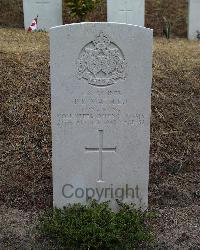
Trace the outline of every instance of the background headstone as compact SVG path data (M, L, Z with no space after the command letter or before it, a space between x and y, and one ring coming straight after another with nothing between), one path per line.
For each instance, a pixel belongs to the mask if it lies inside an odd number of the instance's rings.
M197 31L199 31L200 33L200 0L189 0L189 16L188 33L188 37L190 40L194 40L197 39Z
M85 203L88 197L93 197L99 201L112 200L114 204L116 198L124 202L133 202L138 206L147 207L148 201L149 159L150 133L150 124L152 64L152 46L153 34L152 30L137 26L113 23L82 23L57 27L50 29L51 72L52 94L52 124L53 146L53 174L54 206L61 207L69 203Z
M62 0L23 0L24 18L24 25L27 29L30 25L32 20L38 15L38 29L47 30L52 27L55 26L61 25L63 24L62 19Z
M107 0L107 18L108 22L115 22L131 24L135 25L144 26L145 12L145 1L143 0Z

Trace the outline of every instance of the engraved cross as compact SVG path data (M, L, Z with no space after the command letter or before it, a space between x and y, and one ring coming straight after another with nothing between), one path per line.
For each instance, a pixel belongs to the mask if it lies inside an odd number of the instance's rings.
M97 147L85 147L86 152L98 152L99 154L99 178L97 182L104 182L103 179L103 153L106 152L116 152L117 147L116 146L114 147L104 147L103 144L103 139L104 131L102 130L97 131L99 132L99 146Z
M124 8L119 11L125 13L126 21L127 24L128 22L128 13L129 15L132 11L133 13L133 9L129 9L127 6L127 1L125 1L124 6L125 4L125 8Z

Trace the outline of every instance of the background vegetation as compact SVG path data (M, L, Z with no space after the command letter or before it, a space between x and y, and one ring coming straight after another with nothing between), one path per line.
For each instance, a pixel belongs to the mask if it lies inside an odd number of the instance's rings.
M163 31L163 27L165 27L165 19L172 24L172 33L177 36L186 36L187 32L187 14L188 10L187 5L187 0L146 0L146 15L145 19L146 27L154 28L154 35L162 35ZM0 0L0 11L1 9L0 18L0 25L6 26L23 27L23 7L22 0ZM94 21L106 21L106 0L101 0L95 11L86 17L87 20ZM78 19L70 17L69 13L69 9L67 7L67 0L63 0L63 15L64 23L69 23L78 21Z

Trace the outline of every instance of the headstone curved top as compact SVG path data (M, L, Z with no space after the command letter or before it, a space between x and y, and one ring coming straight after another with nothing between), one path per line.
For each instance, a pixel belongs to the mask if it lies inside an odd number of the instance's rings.
M116 199L126 202L132 202L139 206L147 207L148 199L149 157L150 133L150 110L152 67L152 30L137 26L114 23L82 23L61 26L50 29L52 109L53 160L53 174L54 206L61 207L69 203L85 203L89 197L95 198L99 201L111 200L114 204Z
M30 26L32 20L38 16L38 29L44 30L48 31L51 27L61 25L63 24L62 19L62 0L23 0L24 20L24 27L27 28Z

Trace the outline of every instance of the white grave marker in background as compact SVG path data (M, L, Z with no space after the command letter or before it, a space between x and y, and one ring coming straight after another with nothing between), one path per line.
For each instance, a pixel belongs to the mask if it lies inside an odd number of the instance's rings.
M85 203L89 197L102 201L111 200L114 204L116 199L126 202L133 202L138 206L147 207L148 201L149 157L150 135L151 84L152 74L152 30L137 26L113 23L80 23L55 27L50 30L50 35L52 99L52 124L53 146L53 188L54 206L61 207L69 203Z
M143 0L107 0L107 18L108 22L115 22L131 24L135 25L144 26L145 10L145 1Z
M200 32L200 0L189 0L189 16L188 33L188 37L190 40L194 40L197 39L197 31Z
M24 25L27 29L30 25L32 20L38 15L38 29L47 30L52 27L55 26L62 25L62 0L23 0L24 18Z

